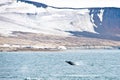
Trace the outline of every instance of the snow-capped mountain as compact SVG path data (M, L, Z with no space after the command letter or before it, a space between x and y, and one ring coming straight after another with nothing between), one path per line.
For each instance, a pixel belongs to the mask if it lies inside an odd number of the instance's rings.
M110 36L106 38L112 38L116 40L120 40L120 9L118 5L115 9L115 7L108 7L109 5L103 7L99 7L99 5L96 9L93 5L94 8L88 6L86 7L83 6L79 8L79 6L76 8L68 6L69 7L60 7L52 5L41 3L43 1L31 0L20 0L16 1L12 0L5 0L3 3L1 0L0 7L0 34L5 35L10 35L12 32L17 31L26 32L39 33L50 34L67 36L70 35L80 36L82 35L88 37L100 37L105 38L109 35Z

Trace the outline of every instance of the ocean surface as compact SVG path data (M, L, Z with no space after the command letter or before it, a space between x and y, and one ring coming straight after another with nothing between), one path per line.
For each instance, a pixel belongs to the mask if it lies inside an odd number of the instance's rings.
M0 52L0 80L120 80L120 50L70 50L66 51L50 52ZM75 63L77 65L70 65L64 61L71 61Z

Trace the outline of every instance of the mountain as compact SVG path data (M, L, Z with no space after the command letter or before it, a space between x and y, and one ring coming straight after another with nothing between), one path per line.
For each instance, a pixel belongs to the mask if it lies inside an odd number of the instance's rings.
M61 40L61 41L67 38L71 38L74 40L74 39L78 38L83 38L87 39L85 45L89 44L89 40L91 40L90 44L91 42L92 46L94 42L92 44L92 39L96 39L95 41L97 41L96 44L98 43L97 39L102 41L106 40L105 42L109 41L110 43L118 46L120 45L120 8L114 7L96 7L92 8L92 7L87 8L85 7L86 8L63 7L58 7L49 5L35 1L27 0L19 0L15 1L9 0L5 0L5 2L1 2L0 5L0 32L1 36L7 36L11 38L10 36L19 38L24 39L35 41L35 40L31 39L34 37L34 39L37 38L36 40L40 42L39 38L40 39L46 40L45 36L46 37L47 35L47 39L53 40L52 39L56 41L55 35L60 37L56 39ZM45 35L41 38L38 34L42 34ZM50 38L51 36L51 35L55 38ZM78 43L75 43L75 45L78 44ZM79 42L79 39L77 39L78 41ZM68 41L69 43L69 40L65 40ZM28 36L29 33L29 38ZM36 34L37 36L34 35ZM73 39L74 36L75 38ZM112 43L110 42L113 41Z

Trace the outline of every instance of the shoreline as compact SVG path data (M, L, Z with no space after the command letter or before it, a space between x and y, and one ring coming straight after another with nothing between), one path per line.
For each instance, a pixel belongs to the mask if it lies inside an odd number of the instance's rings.
M11 47L0 47L0 52L22 52L26 51L24 52L32 51L37 52L42 51L46 52L47 51L56 51L54 52L59 51L73 50L86 50L99 49L108 50L112 50L116 49L120 50L120 46L81 46L77 47L79 46L71 47L68 46L68 47L63 46L66 48L61 49L63 48L54 47L56 48L32 48L28 47L24 48L17 48L13 47L15 48Z
M74 36L66 36L68 37L62 36L50 35L42 34L38 34L22 32L13 32L15 33L13 34L17 36L8 36L9 37L0 36L0 52L12 52L16 51L14 52L23 51L61 51L77 49L79 50L83 49L87 50L85 49L120 49L120 41L109 40L105 39L95 38L81 37L83 36L78 37Z

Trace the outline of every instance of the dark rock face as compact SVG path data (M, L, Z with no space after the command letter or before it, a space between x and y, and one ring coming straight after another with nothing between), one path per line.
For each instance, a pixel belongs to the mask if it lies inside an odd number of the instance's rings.
M96 32L98 32L102 34L102 33L111 34L111 32L114 33L120 34L120 8L93 8L88 10L90 10L90 13L88 14L92 15L93 13L93 17L94 23L97 27L96 29L95 27ZM103 18L103 19L101 22L99 17L98 14L100 14L100 10L104 10L102 18Z
M106 9L103 16L103 20L102 25L103 23L103 27L105 30L109 30L107 31L111 33L112 32L119 33L120 35L120 9L116 8L109 8L107 9Z

